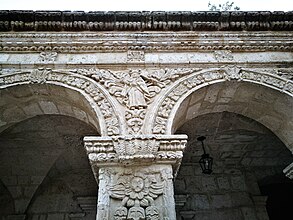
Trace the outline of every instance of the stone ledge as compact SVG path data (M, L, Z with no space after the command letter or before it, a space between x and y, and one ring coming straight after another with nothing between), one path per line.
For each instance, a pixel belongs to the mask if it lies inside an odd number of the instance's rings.
M273 31L293 31L293 11L288 12L250 11L236 11L226 12L208 11L188 12L190 11L168 12L161 11L157 12L133 12L125 11L107 12L95 11L97 12L69 11L3 11L0 11L0 31L122 31L146 31L150 30L186 31Z
M293 163L292 163L286 167L283 171L288 178L293 179Z

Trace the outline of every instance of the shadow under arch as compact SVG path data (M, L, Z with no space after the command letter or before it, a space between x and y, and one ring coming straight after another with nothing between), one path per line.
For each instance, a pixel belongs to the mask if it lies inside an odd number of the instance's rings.
M84 180L84 171L86 171L86 177L96 184L87 157L87 155L83 146L82 139L85 135L91 135L96 134L95 128L82 121L72 117L60 115L39 115L20 122L8 128L0 134L1 158L2 165L0 171L0 178L16 179L14 182L5 182L6 186L11 190L15 204L15 214L26 214L26 207L31 203L31 199L46 176L50 175L50 178L59 173L59 169L63 168L63 173L69 176L73 176L79 174L82 178L69 181L71 184L78 183ZM64 166L68 161L71 161L70 166ZM54 172L50 172L54 166ZM12 157L6 155L14 155Z
M15 72L11 74L5 74L0 76L0 95L1 99L0 108L4 105L16 106L21 104L20 99L26 92L22 90L24 87L28 95L38 99L38 93L43 98L47 98L51 103L44 104L43 108L39 106L43 112L34 114L31 110L35 110L33 106L29 106L25 109L18 109L18 113L23 113L24 117L20 116L20 120L14 121L17 122L28 117L41 114L63 114L72 116L82 120L83 116L95 126L98 132L103 136L113 135L122 133L125 128L121 128L123 118L120 113L115 110L115 105L117 101L110 97L106 90L93 80L81 75L73 73L56 71L49 69L35 69L33 70ZM13 114L7 112L11 111L6 111L8 118L7 120L4 111L0 122L0 131L4 129L9 126L9 119L13 118ZM62 102L68 101L77 106L83 105L82 112L76 111L72 113L68 113L70 107ZM8 93L15 93L6 100L2 96L9 96ZM60 101L59 105L52 104L52 100ZM83 115L87 113L87 117ZM33 88L40 88L39 90ZM19 114L14 114L18 116Z
M189 120L203 114L226 111L242 115L252 119L264 125L276 134L292 152L293 150L293 110L293 97L287 93L283 93L277 90L262 84L245 81L237 81L233 80L229 81L223 80L215 80L197 87L191 88L188 92L181 94L170 110L168 116L162 126L165 134L172 134L176 129ZM156 121L160 116L160 112L157 116Z
M193 219L199 219L204 217L208 219L230 219L234 218L239 219L245 219L243 216L247 215L247 210L239 207L246 207L249 209L250 219L259 214L261 210L265 210L265 203L259 204L259 201L264 201L258 185L258 180L263 178L272 174L277 174L286 178L282 171L293 159L292 155L281 140L271 131L263 125L252 119L239 114L224 111L200 115L187 121L176 130L176 134L187 134L189 138L183 157L180 169L175 181L175 193L181 200L186 202L177 207L177 214L182 217L177 219L184 219L193 214ZM201 135L208 137L205 141L205 147L207 151L214 159L213 173L210 175L203 175L198 161L203 153L200 143L196 139Z
M47 174L36 190L26 210L27 219L32 219L37 218L40 216L44 216L51 217L49 213L56 213L55 218L63 217L68 218L73 213L80 213L78 214L87 216L86 219L94 219L96 214L96 206L98 186L93 174L90 164L89 164L86 151L83 146L82 140L75 138L67 144L71 146L64 151L63 151L54 162Z
M11 194L1 179L0 180L0 213L0 217L2 220L6 216L14 213L14 202ZM5 179L8 181L9 181L9 178Z

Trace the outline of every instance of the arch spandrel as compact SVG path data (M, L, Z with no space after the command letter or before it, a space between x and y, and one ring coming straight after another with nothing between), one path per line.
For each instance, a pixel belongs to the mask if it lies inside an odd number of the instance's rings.
M172 134L174 127L174 120L178 111L182 111L180 107L183 101L199 90L210 86L227 82L244 83L261 86L270 89L267 91L275 91L282 97L286 97L289 101L293 99L293 83L291 79L291 75L280 74L277 70L271 70L269 71L265 70L240 68L236 66L230 66L222 68L204 70L192 73L186 77L180 79L170 86L166 92L160 98L157 106L154 107L153 114L150 114L151 118L151 123L147 124L145 128L147 132L151 132L157 134ZM290 131L292 127L289 120L283 119L287 124L283 125L284 129L280 128L277 129L273 127L274 123L268 118L263 120L260 120L260 122L276 133L283 142L290 148L293 142ZM241 108L235 109L235 113L239 113L256 120L259 120L256 115L250 114L250 115L245 112L245 107ZM229 109L219 109L214 111L215 112L224 110L229 112ZM286 106L288 115L290 113L290 106ZM211 112L213 111L207 109L205 113ZM290 120L290 115L286 117Z
M3 89L23 85L53 85L62 87L76 92L84 98L91 108L91 109L95 114L93 117L98 121L99 125L99 129L102 136L107 136L123 134L125 129L123 126L124 125L123 120L119 112L116 108L115 100L111 98L107 91L104 89L96 82L94 80L80 74L74 73L74 71L62 70L55 70L48 68L38 68L40 69L12 71L2 72L0 76L0 89Z

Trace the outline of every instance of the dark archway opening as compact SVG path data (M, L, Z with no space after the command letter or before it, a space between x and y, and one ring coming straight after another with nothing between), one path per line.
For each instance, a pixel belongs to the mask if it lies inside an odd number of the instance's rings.
M287 178L280 174L277 179L278 179L278 182L270 181L267 180L267 183L261 184L260 185L260 189L262 194L268 197L267 200L266 207L270 220L289 219L292 214L292 209L293 187L293 181Z

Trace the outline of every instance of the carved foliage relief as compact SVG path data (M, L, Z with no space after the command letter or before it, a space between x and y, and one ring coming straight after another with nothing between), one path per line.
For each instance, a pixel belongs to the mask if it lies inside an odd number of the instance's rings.
M125 117L127 122L129 134L141 134L141 128L143 124L146 112L147 106L153 102L153 98L164 88L179 78L190 74L199 69L185 68L178 69L132 69L121 71L114 71L102 69L83 69L75 70L74 72L90 77L103 85L109 92L113 96L117 99L119 103L126 107Z
M165 180L163 176L158 169L157 171L150 169L138 169L136 170L127 170L122 173L118 173L112 177L113 183L108 186L108 191L110 198L118 202L116 206L115 210L113 210L114 219L117 220L127 219L132 220L157 220L162 219L160 209L156 205L156 201L159 197L163 195L165 190L166 184Z

